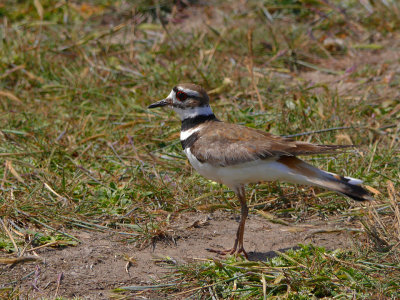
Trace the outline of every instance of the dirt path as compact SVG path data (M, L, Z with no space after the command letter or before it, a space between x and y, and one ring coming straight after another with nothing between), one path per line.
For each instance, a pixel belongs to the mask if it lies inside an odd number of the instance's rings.
M135 285L150 285L155 283L164 275L174 269L159 265L156 261L169 256L179 264L190 262L198 258L210 258L218 256L207 251L206 248L215 248L219 249L231 247L238 224L236 216L229 213L217 212L213 214L183 214L171 224L177 237L176 244L172 242L158 242L154 250L150 247L140 250L127 242L121 235L82 230L72 233L83 242L77 246L60 249L43 248L37 251L38 255L43 258L43 262L38 264L33 263L21 264L13 268L1 266L0 275L2 284L20 279L28 274L34 272L31 276L16 284L22 291L21 297L29 294L29 298L52 297L56 294L65 297L83 297L93 299L108 299L111 294L111 289L122 286ZM313 234L318 230L336 228L331 224L327 227L328 222L309 222L291 227L272 223L257 215L250 215L246 227L245 244L250 260L259 260L274 256L273 251L296 247L300 243L311 243L324 246L329 249L345 248L351 244L349 236L344 232L325 234ZM129 267L129 274L126 270L126 256L136 259L136 265ZM57 292L57 279L62 272L63 276Z

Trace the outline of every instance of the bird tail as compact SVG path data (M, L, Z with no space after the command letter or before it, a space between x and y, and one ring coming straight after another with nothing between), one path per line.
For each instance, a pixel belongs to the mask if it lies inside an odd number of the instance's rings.
M355 200L359 201L374 200L372 196L366 189L361 186L363 180L355 179L355 178L339 176L339 175L328 172L322 171L324 174L326 184L326 188L333 190L337 192L345 195Z
M292 172L302 175L303 180L294 183L302 183L317 186L334 191L347 196L355 200L359 201L374 200L371 194L361 186L362 180L349 177L345 177L332 173L321 170L295 157L286 157L278 160L279 162L283 163L292 170Z

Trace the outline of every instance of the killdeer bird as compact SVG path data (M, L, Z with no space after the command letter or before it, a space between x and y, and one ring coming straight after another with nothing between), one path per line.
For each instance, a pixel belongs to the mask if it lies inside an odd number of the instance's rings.
M203 88L195 84L185 83L174 87L166 99L151 104L148 108L167 106L171 107L182 119L180 138L183 149L192 166L203 176L212 180L226 185L236 193L241 205L241 217L234 244L232 249L219 251L207 249L221 254L242 254L248 257L243 245L244 228L248 212L245 195L245 184L278 180L291 183L316 186L332 190L358 201L373 200L372 196L361 186L362 181L354 178L341 176L321 170L297 158L298 155L306 155L326 153L332 153L347 146L333 145L318 145L273 135L269 133L240 125L222 122L216 118L209 104L209 97Z

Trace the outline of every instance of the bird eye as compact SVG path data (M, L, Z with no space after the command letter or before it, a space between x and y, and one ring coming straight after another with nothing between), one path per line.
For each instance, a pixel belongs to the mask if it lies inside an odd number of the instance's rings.
M187 99L188 95L187 97L187 94L181 91L177 91L176 94L176 96L179 101L183 101Z

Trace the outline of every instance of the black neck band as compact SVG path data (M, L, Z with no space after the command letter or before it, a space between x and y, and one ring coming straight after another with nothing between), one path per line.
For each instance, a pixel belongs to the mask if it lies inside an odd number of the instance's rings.
M205 122L210 121L219 121L215 116L214 114L209 114L211 115L199 115L195 117L191 118L187 118L183 120L182 119L181 131L185 131Z

